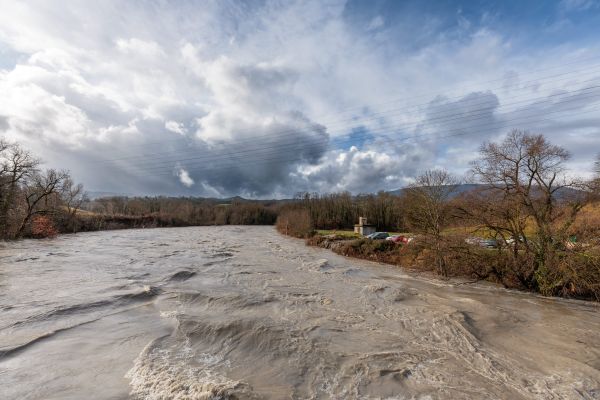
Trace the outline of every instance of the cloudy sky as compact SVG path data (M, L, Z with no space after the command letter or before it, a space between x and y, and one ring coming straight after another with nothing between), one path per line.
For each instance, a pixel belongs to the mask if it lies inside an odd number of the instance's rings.
M600 2L591 0L537 1L272 1L32 1L0 0L0 135L23 144L43 159L47 167L67 168L88 190L133 194L157 194L209 196L284 197L302 191L329 192L347 190L355 193L394 189L407 185L418 171L443 166L457 174L464 174L483 140L498 140L513 127L542 133L571 152L571 173L588 174L600 145Z

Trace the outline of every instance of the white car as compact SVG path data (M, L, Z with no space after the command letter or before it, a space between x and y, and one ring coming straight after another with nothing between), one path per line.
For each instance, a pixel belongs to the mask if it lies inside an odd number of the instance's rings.
M376 232L366 236L368 239L377 240L383 240L387 239L390 235L386 232Z

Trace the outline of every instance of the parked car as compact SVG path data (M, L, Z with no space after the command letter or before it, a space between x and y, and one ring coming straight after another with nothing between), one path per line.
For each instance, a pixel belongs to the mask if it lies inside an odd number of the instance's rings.
M412 238L401 235L394 235L386 238L386 240L393 241L391 242L398 243L406 244L409 243L412 239Z
M376 232L366 236L368 239L375 240L384 240L390 236L387 232Z
M486 239L482 238L472 237L473 238L468 238L464 241L468 244L480 246L486 248L496 248L500 245L496 239Z
M480 241L480 246L487 248L497 248L498 246L498 241L495 239L484 239Z
M473 237L469 237L465 239L465 243L466 243L470 245L479 245L481 238Z
M515 237L510 237L505 240L505 242L507 245L511 245L511 244L515 243ZM523 236L519 236L518 241L522 243L525 242L525 238Z

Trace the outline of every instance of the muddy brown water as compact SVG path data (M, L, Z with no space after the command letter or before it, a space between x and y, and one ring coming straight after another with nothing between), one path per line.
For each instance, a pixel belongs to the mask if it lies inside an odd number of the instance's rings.
M506 290L486 284L462 285L412 275L391 266L344 258L322 249L306 247L302 241L281 236L271 227L199 227L189 228L115 231L67 235L51 240L29 240L0 244L0 399L508 399L600 399L600 309L596 303L548 298Z

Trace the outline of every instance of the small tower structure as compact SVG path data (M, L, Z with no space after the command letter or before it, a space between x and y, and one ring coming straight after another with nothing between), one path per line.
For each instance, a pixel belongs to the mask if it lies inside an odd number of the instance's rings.
M359 234L363 236L366 236L377 231L375 225L369 224L368 225L367 218L363 217L359 217L359 223L355 225L354 226L354 232Z

